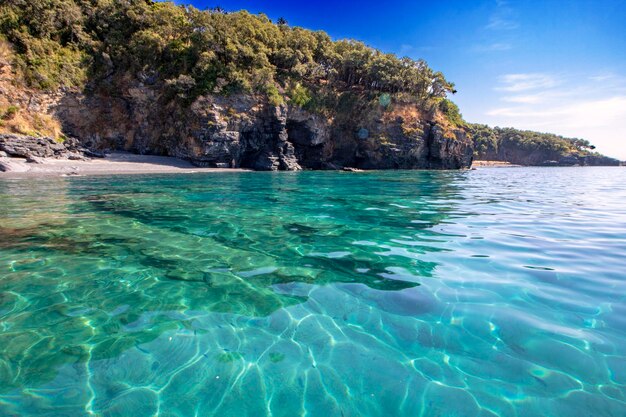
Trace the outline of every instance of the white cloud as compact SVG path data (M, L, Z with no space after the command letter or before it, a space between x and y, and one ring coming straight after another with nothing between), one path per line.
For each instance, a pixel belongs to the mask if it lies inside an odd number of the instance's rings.
M500 99L503 105L488 110L485 114L485 120L488 124L557 133L565 136L584 138L596 145L599 151L611 156L626 160L626 80L609 74L590 75L572 74L521 73L504 75L498 78L498 85L493 89L501 94Z
M506 107L493 109L487 112L487 115L494 116L503 116L511 118L521 118L526 119L530 123L538 126L549 125L566 126L570 128L579 127L603 127L610 123L622 121L626 121L626 97L617 96L605 99L582 101L571 104L558 107L532 106L534 107Z
M590 75L589 80L600 82L608 81L613 79L616 77L612 74L608 73L606 74L602 74L591 76Z
M520 73L518 74L507 74L499 77L500 85L497 89L502 91L515 92L520 92L554 87L559 84L559 80L552 75L539 73Z
M496 0L496 6L492 13L489 17L487 23L482 27L483 31L483 39L477 44L468 49L469 52L486 53L507 51L513 49L512 40L510 37L503 36L503 33L496 33L503 31L509 31L518 28L519 24L516 17L515 12L509 5L508 1L500 0Z
M506 51L512 49L512 45L508 43L503 43L497 42L499 43L494 43L483 45L475 45L472 49L472 51L477 52L491 52Z
M500 16L495 15L490 17L489 22L485 27L486 29L493 30L511 30L515 29L519 27L519 23L511 19L504 18Z
M507 1L496 0L496 9L490 17L485 29L489 30L500 31L513 30L518 28L519 24L516 18L514 9L512 9Z
M540 102L544 99L542 94L532 94L530 95L519 95L503 97L502 100L507 102L531 104Z

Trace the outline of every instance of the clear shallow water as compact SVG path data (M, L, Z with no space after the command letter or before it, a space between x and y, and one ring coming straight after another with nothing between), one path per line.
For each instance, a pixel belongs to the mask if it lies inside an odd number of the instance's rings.
M626 168L523 168L461 172L285 173L243 173L24 180L0 180L0 415L75 416L520 416L626 416Z

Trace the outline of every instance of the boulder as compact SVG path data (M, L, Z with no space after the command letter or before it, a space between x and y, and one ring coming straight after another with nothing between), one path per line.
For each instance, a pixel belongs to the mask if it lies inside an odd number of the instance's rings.
M35 156L31 155L27 157L26 160L28 163L39 164L43 164L44 162L43 158L42 158Z
M0 152L7 156L27 159L28 162L35 163L41 163L40 158L59 158L84 159L85 153L93 154L81 146L77 139L70 138L66 139L62 144L49 137L40 137L12 134L0 134Z
M64 145L56 142L54 139L47 137L38 137L10 134L4 134L0 136L0 150L12 157L20 157L24 158L35 157L54 157L63 153L66 149Z

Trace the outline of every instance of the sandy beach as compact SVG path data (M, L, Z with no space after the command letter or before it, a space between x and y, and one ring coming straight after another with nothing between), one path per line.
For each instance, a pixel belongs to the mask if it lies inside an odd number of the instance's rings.
M195 166L189 162L178 158L147 155L140 155L123 152L114 152L103 158L95 158L87 160L76 160L49 158L40 158L37 163L29 162L21 158L0 158L0 162L11 168L8 172L0 172L0 178L19 177L60 176L101 175L128 174L190 173L217 172L240 172L249 170L234 168L203 168Z
M519 167L522 165L517 165L507 162L502 161L482 160L474 160L471 167L473 168L480 167Z
M7 172L0 171L0 178L15 178L49 176L72 176L134 174L185 173L228 172L242 172L251 170L238 168L204 168L195 166L188 161L172 157L148 155L139 155L126 152L113 152L102 158L94 158L86 160L74 160L59 158L37 158L37 162L30 162L22 158L0 158L0 163L9 168ZM481 167L515 167L519 166L507 162L478 160L473 162L472 168Z

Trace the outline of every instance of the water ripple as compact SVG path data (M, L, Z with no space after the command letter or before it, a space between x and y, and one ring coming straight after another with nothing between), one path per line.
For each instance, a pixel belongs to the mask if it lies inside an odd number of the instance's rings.
M618 168L526 168L449 172L369 172L352 175L328 172L215 174L15 180L0 180L0 415L93 416L383 416L626 416L626 170Z

